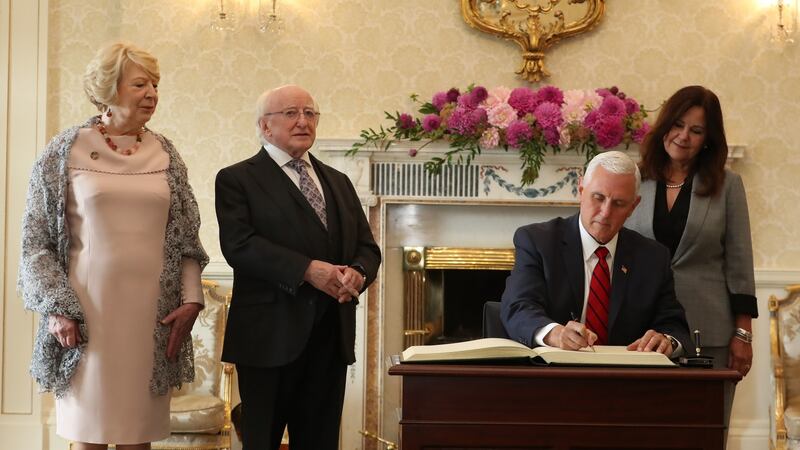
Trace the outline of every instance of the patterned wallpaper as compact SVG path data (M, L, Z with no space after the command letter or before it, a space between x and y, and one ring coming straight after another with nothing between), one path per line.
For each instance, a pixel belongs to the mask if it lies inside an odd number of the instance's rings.
M426 97L443 88L477 83L512 87L525 84L513 75L520 58L517 46L469 28L461 18L458 0L279 0L279 12L286 21L286 33L277 37L259 33L253 23L246 23L235 33L224 35L208 29L215 0L138 0L134 2L109 2L105 0L49 0L48 136L95 113L83 94L79 77L98 46L118 38L132 41L156 54L163 66L159 110L149 125L172 139L187 161L204 222L201 236L213 259L221 259L213 204L214 176L219 168L252 155L258 147L254 135L254 100L266 88L291 82L303 85L316 96L323 113L318 138L355 138L361 128L381 123L383 111L410 108L409 93L416 92ZM547 59L552 84L568 89L616 85L652 108L684 84L703 84L713 89L722 100L730 143L747 144L746 157L733 167L742 174L748 192L757 268L800 269L800 191L793 185L800 170L800 127L797 123L800 113L800 44L782 50L769 42L768 27L775 19L772 11L761 8L762 0L728 0L721 2L689 0L609 0L603 22L590 34L566 40L553 49Z

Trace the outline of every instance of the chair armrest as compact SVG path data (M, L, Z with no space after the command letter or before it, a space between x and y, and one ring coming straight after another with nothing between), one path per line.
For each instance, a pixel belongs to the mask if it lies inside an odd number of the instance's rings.
M232 386L232 381L234 369L234 365L232 364L223 362L223 370L220 388L222 397L225 407L225 419L223 429L223 431L230 431L232 425L231 416Z
M782 306L796 299L800 293L800 285L793 285L786 288L789 293L786 298L779 299L772 294L767 302L770 315L770 352L772 367L772 375L774 382L774 410L772 419L775 425L775 438L774 447L778 449L785 448L787 437L787 430L785 422L786 392L783 349L781 343L781 326L780 311Z

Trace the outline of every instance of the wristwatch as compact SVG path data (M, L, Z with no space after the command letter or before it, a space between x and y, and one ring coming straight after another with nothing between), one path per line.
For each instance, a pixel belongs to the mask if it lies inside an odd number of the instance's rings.
M365 269L359 264L356 264L348 266L356 271L361 274L363 283L367 283L366 282L367 277Z
M666 334L663 335L667 338L668 338L671 344L673 352L678 349L679 345L679 341L677 339L670 335Z

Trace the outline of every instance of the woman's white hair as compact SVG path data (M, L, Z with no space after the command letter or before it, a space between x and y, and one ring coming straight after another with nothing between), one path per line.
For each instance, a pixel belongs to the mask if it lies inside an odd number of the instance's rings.
M638 195L641 182L641 176L640 171L637 165L626 153L619 151L606 151L598 154L590 161L586 168L583 178L584 185L589 183L594 171L598 166L603 167L606 171L616 174L633 174L635 178L635 194Z
M160 73L158 61L153 55L127 42L116 42L100 49L89 63L83 77L83 87L90 101L102 112L117 101L117 88L124 71L130 63L140 66L155 85L160 81Z

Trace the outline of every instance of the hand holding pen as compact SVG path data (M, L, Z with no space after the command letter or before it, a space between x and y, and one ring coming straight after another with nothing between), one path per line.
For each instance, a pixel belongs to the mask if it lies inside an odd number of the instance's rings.
M572 321L579 325L575 331L577 331L581 337L585 339L588 344L589 349L593 352L596 352L593 345L597 339L597 335L582 323L578 319L574 312L570 311L570 316Z
M558 324L549 331L543 338L545 345L559 348L567 350L578 350L588 347L594 352L593 344L597 339L597 335L586 327L584 324L576 320L574 314L571 314L572 320L565 325Z

